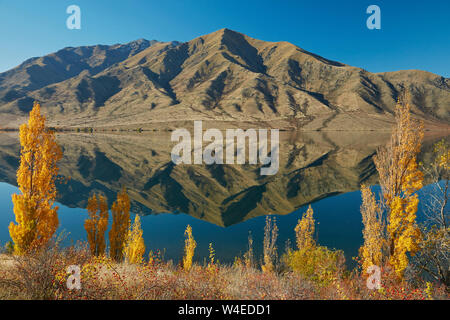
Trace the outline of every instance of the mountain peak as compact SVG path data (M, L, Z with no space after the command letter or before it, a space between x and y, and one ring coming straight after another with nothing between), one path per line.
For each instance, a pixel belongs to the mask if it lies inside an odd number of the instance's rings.
M361 69L330 61L286 42L269 42L255 39L226 27L182 44L152 40L138 39L125 44L79 47L39 58L0 75L0 125L8 119L3 114L22 116L28 112L34 100L41 101L47 116L55 126L81 126L95 116L95 126L130 126L188 119L218 119L244 121L280 121L280 127L296 127L308 130L328 130L382 128L390 125L390 119L396 103L396 98L403 87L408 86L413 94L413 112L424 120L449 122L450 116L448 107L450 99L449 82L441 77L416 71L380 74L364 73Z
M159 42L160 41L154 40L147 40L143 38L142 38L126 43L125 46L129 47L134 51L140 51L144 50L149 47ZM131 53L134 54L134 53L135 52Z
M234 30L232 30L228 28L223 28L219 30L216 32L220 32L225 35L243 35L243 34Z
M150 41L144 38L140 38L138 39L137 39L133 41L129 42L132 43L139 43L148 42ZM151 41L155 41L157 40L153 40Z
M229 33L242 34L238 32L230 29L228 28L222 28L216 31L211 33L212 34L223 34L227 33L231 34Z
M198 38L202 38L208 41L219 41L223 42L225 40L231 40L233 39L246 37L245 35L236 31L227 28L223 28L209 34L204 35Z

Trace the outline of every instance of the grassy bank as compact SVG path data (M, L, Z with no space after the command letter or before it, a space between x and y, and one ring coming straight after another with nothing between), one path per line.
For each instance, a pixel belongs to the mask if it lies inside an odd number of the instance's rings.
M328 274L326 278L310 277L292 271L281 260L275 271L263 272L260 267L239 259L232 266L214 263L194 264L188 271L168 261L162 261L156 254L142 264L115 263L107 258L93 258L84 244L66 248L59 248L55 246L24 256L16 256L5 254L0 255L0 299L116 299L120 300L127 299L149 300L160 299L278 299L300 300L311 299L403 299L411 300L450 299L444 287L434 283L413 280L398 282L388 269L382 271L382 285L380 289L371 290L367 287L365 278L360 276L357 270L351 272L340 267L332 274ZM66 269L72 265L78 265L81 270L81 289L68 290L67 281L70 276Z

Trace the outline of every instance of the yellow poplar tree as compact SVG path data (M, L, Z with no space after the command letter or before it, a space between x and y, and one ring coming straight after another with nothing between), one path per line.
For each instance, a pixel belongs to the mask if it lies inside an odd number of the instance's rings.
M188 225L186 229L184 234L185 236L185 244L183 262L183 268L186 270L190 270L191 266L192 266L195 249L197 245L192 233L192 229L190 225Z
M22 124L20 128L21 159L17 174L17 182L21 194L14 194L12 198L16 223L12 222L9 226L10 235L14 243L14 250L16 254L25 254L28 250L44 245L54 235L59 223L57 214L58 206L53 207L57 194L55 182L58 172L57 162L62 158L62 152L56 141L54 133L46 127L46 118L40 112L40 104L35 102L29 118L28 123Z
M362 184L361 188L362 200L361 210L363 225L364 225L363 232L364 243L363 244L359 251L360 257L360 262L363 272L366 272L371 265L382 266L383 262L385 243L385 225L382 218L382 211L377 203L374 195L368 186Z
M344 259L342 251L334 251L323 246L319 246L314 239L315 225L315 220L313 216L313 210L310 205L308 209L303 215L295 228L297 248L297 250L289 250L285 258L288 266L294 271L299 273L308 278L323 284L329 284L336 276Z
M123 253L125 244L127 239L128 231L130 224L130 200L124 187L121 192L119 192L117 196L117 200L113 204L111 209L112 215L112 225L111 229L109 233L110 249L110 258L115 261L119 262L123 260Z
M101 256L105 254L106 244L105 238L105 234L108 224L108 209L107 202L105 197L100 195L96 197L95 193L88 201L87 209L89 218L85 220L85 224L84 224L91 253L94 256Z
M298 249L307 248L311 248L315 246L314 234L315 228L315 221L313 217L313 210L310 205L306 212L301 219L299 219L296 228L295 226L296 241Z
M211 272L213 272L215 269L216 264L215 263L215 256L216 254L214 249L212 243L209 243L209 261L207 266L207 270Z
M416 216L419 200L416 192L423 186L423 173L419 170L416 158L420 150L423 134L423 125L411 118L410 106L404 97L397 104L395 112L396 121L389 144L384 148L379 149L374 159L379 175L380 183L385 203L388 209L387 216L387 228L390 263L401 278L408 264L408 253L414 255L418 250L421 237L421 232L416 223Z
M143 261L143 257L145 253L145 245L143 235L143 231L141 228L140 218L137 214L133 226L129 230L127 237L127 241L126 243L124 252L125 258L128 263L137 264L141 263Z

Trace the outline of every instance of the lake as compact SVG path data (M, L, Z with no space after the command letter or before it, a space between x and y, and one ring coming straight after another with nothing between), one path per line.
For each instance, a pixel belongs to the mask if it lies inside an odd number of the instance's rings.
M165 260L173 259L176 264L183 255L184 231L188 223L192 226L194 236L198 244L195 259L201 262L208 257L209 242L213 243L217 259L228 264L246 251L249 233L253 236L255 253L261 258L265 219L268 214L275 216L279 230L278 245L280 252L284 251L286 240L295 243L294 230L298 220L310 204L314 210L317 237L319 244L344 251L349 266L362 243L362 224L359 210L361 202L359 187L361 183L373 185L378 192L376 171L372 159L379 146L385 144L390 136L386 133L314 132L280 132L280 167L277 174L270 176L259 176L259 165L199 165L173 164L169 155L174 144L170 139L170 131L136 133L65 133L56 135L65 155L60 162L60 174L66 182L57 184L60 226L59 230L69 233L65 245L77 240L87 240L83 224L87 216L86 206L88 197L94 193L103 193L111 206L119 190L125 185L130 196L133 214L140 214L147 251L163 250ZM14 218L11 195L17 192L15 177L20 158L18 132L0 133L0 239L0 244L4 245L9 239L8 225ZM425 141L420 159L425 162L437 137ZM422 205L417 216L422 217Z

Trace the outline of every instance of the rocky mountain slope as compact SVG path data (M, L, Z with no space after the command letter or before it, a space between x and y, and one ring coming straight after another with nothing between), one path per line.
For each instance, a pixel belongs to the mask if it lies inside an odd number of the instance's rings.
M448 128L450 121L450 79L423 71L413 70L373 74L362 69L325 59L287 42L268 42L254 39L234 31L223 29L184 43L138 40L125 45L67 48L45 57L30 59L19 66L0 75L0 126L16 127L30 108L33 100L40 100L52 125L63 127L112 127L151 128L157 126L168 126L177 121L189 121L197 119L226 122L263 122L282 128L299 128L307 130L373 130L388 128L392 122L392 115L397 97L403 88L409 89L414 114L431 126Z

